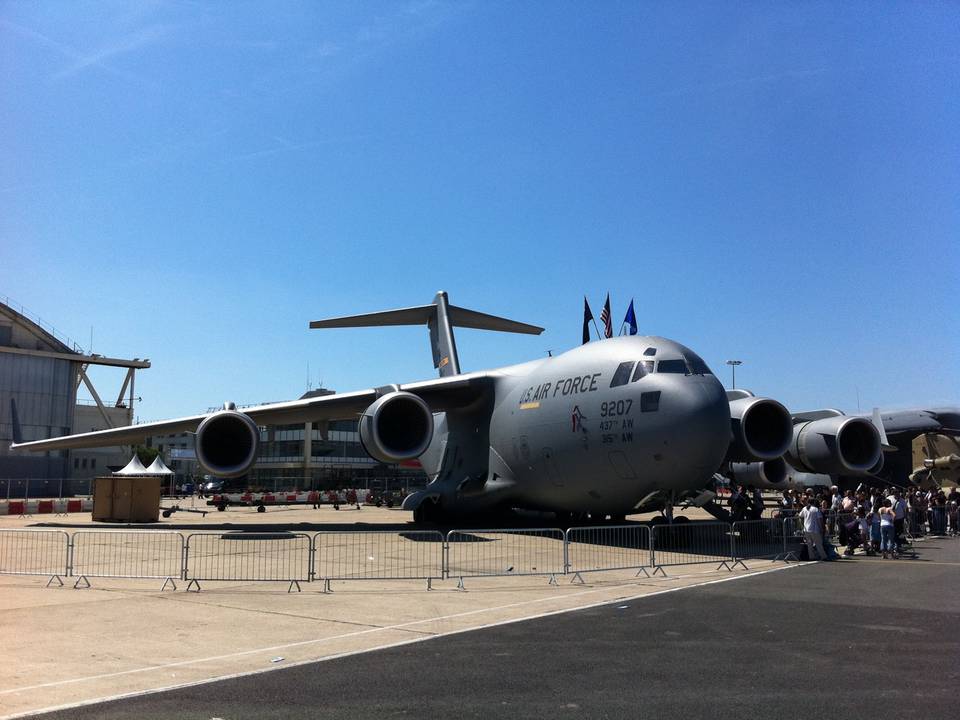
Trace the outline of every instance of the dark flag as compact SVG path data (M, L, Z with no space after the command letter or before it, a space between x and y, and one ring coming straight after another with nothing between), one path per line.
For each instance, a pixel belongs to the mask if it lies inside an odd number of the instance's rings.
M604 326L604 337L611 338L613 334L609 292L607 295L605 304L601 313L600 319Z
M582 344L587 344L590 340L589 326L588 323L593 321L594 318L588 304L586 297L584 297L584 312L583 321L582 340Z
M623 322L629 326L629 335L636 335L638 331L637 323L634 308L634 301L632 298Z

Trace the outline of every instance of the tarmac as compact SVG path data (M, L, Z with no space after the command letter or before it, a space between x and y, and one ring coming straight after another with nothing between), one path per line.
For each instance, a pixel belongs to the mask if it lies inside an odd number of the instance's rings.
M944 538L918 543L919 559L887 561L859 556L842 562L789 564L749 560L749 570L717 571L713 565L675 568L668 578L635 577L631 570L587 574L585 584L548 584L545 577L475 578L459 591L455 579L435 582L429 592L421 581L335 581L327 594L320 583L304 584L302 593L287 593L285 583L206 582L201 593L161 592L157 581L96 578L91 589L44 588L46 577L0 576L0 637L5 639L0 674L0 717L20 717L61 708L49 718L176 718L367 717L375 714L447 717L541 717L552 714L616 718L681 712L692 717L738 717L750 712L776 716L819 712L865 714L900 712L954 718L958 709L960 539ZM282 523L285 528L350 526L349 517L380 527L407 526L408 513L371 508L337 512L327 508L272 509L263 515L242 507L205 516L177 514L157 525L207 529ZM0 529L36 525L38 518L3 518ZM68 525L67 531L90 526L88 518L43 518Z

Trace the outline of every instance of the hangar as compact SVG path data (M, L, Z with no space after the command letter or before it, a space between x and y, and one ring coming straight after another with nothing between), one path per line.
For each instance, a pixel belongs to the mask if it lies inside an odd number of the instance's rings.
M52 326L7 298L0 298L0 408L0 496L48 496L86 490L89 479L129 460L127 449L116 447L34 453L11 453L9 446L14 438L14 412L18 418L24 440L117 427L132 423L136 370L150 368L150 360L113 358L87 352ZM113 367L121 371L122 382L117 395L102 396L87 373L91 366ZM81 384L92 399L77 398Z

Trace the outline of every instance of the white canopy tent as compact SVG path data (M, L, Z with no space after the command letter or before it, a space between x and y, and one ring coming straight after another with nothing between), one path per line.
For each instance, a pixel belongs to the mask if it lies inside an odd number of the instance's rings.
M166 466L159 455L158 455L149 467L145 471L146 474L157 475L173 475L175 472Z
M148 471L140 461L137 455L135 453L126 466L122 469L113 473L113 475L118 476L145 475L154 474Z

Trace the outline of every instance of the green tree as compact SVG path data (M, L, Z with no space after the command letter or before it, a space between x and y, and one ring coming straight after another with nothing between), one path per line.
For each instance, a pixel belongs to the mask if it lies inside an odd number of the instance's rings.
M134 449L141 463L147 468L159 454L159 451L155 448L137 445Z

